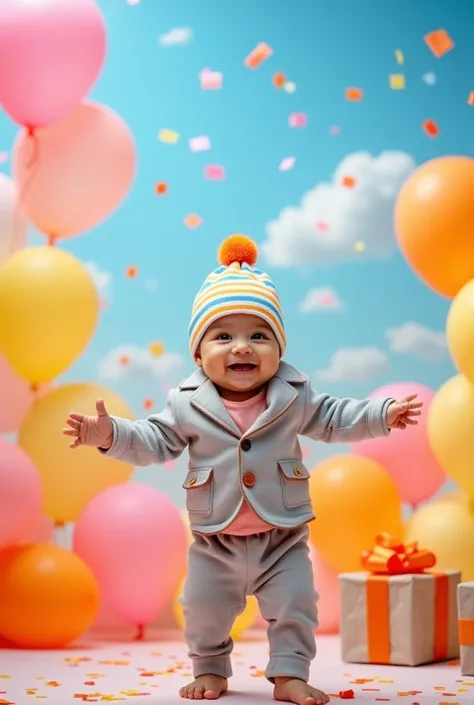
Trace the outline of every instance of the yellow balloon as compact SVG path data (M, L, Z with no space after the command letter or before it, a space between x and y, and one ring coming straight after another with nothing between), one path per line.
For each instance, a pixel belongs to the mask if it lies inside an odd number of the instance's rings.
M258 603L254 595L247 597L247 603L243 613L238 616L234 622L230 635L234 641L237 641L246 631L252 627L259 613ZM184 619L183 610L179 598L182 593L184 580L178 587L173 600L173 614L180 629L184 629Z
M474 497L469 497L466 493L461 490L454 490L440 497L438 501L442 502L446 501L459 503L471 508L472 511L474 511Z
M469 379L470 382L474 384L474 280L470 280L459 292L453 301L448 314L446 330L448 346L454 363L460 372Z
M17 251L0 266L0 348L12 367L21 378L35 385L52 380L68 368L83 351L91 338L98 320L99 304L97 289L90 275L82 263L71 255L55 247L35 247Z
M122 399L114 392L104 387L88 384L77 383L64 385L56 388L36 400L27 413L20 427L18 438L18 444L29 456L36 466L42 479L44 495L44 512L58 523L64 523L76 520L87 503L98 493L109 486L127 481L131 475L132 467L124 462L104 457L97 449L90 447L80 447L73 450L69 448L70 438L61 434L69 412L74 411L89 414L95 414L95 402L98 397L102 397L110 414L133 419L132 412Z
M427 427L430 444L434 454L448 476L471 497L474 497L474 469L473 465L474 451L474 388L463 375L458 375L448 380L438 391L432 401L428 413Z
M470 510L468 505L451 501L441 501L419 508L406 524L405 537L406 542L418 541L420 547L431 551L436 555L437 561L435 569L446 570L462 570L462 581L474 581L474 513Z
M401 503L397 488L385 469L374 461L360 456L340 455L328 458L319 464L312 472L309 480L313 507L317 519L309 524L311 541L322 555L333 568L340 572L361 570L361 553L373 546L377 533L386 532L401 538L403 532Z

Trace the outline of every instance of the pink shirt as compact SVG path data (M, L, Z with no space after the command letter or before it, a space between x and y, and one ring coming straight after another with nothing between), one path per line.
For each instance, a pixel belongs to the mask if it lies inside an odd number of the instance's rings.
M238 427L243 435L248 430L267 407L266 400L266 388L257 395L245 401L239 401L239 402L222 399L223 404ZM232 523L224 530L220 533L242 536L264 532L272 529L273 527L260 519L244 498L244 502L239 513Z

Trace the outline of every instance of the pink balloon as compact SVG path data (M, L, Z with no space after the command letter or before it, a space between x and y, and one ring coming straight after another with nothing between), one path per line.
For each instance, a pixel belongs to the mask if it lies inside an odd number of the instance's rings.
M314 572L315 588L319 594L318 611L319 626L316 630L318 634L336 634L339 632L340 618L340 595L338 575L324 560L313 546L310 546L310 554Z
M53 519L43 514L41 514L35 523L30 529L28 533L22 539L21 543L48 543L53 535L54 527L54 523Z
M50 387L50 385L45 385L37 392L32 392L29 384L22 379L18 377L2 354L0 352L0 435L17 432L26 413L35 399L45 393Z
M426 386L416 383L395 383L379 388L370 395L372 398L391 397L398 399L416 393L424 405L417 426L409 427L403 431L393 430L390 436L367 440L354 444L351 449L354 454L373 459L385 468L397 485L402 500L414 506L429 498L439 489L446 479L444 471L435 458L429 445L427 429L428 410L435 393Z
M42 507L42 485L39 473L27 454L17 446L0 440L0 550L8 546L20 542L27 534L38 520Z
M106 33L103 17L95 0L0 0L0 104L16 123L32 128L48 126L66 117L84 97L93 85L104 62L106 47Z
M23 132L14 147L13 162L14 174L22 195L22 204L27 214L37 229L54 239L77 235L95 226L109 216L119 205L128 193L135 173L136 153L133 135L118 113L104 106L85 102L79 105L67 118L51 127L36 131L34 138Z
M76 522L73 540L74 550L92 569L99 583L102 595L119 616L138 626L144 626L151 623L170 600L186 568L187 560L187 535L178 508L166 496L150 486L134 483L124 483L106 489L92 499Z

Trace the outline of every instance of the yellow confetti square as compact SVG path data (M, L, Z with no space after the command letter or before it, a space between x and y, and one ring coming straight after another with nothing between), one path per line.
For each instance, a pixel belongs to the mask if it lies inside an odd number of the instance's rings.
M402 74L391 74L389 79L390 83L390 88L393 90L401 90L405 88L405 76Z
M404 55L402 51L398 49L396 50L395 51L395 57L398 64L400 65L404 64Z
M354 247L356 251L361 252L363 252L365 249L365 243L358 241L360 242L355 243ZM379 679L379 682L394 682L392 681L380 681Z
M165 143L171 144L175 144L178 142L180 135L176 132L169 129L161 129L158 136L159 140Z

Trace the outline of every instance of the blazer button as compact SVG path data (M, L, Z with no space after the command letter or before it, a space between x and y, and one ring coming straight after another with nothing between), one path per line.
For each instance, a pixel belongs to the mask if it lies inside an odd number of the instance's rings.
M250 440L246 438L246 439L243 440L241 444L241 447L243 451L247 451L250 450L251 446L252 445Z
M248 472L244 474L243 478L243 482L246 487L250 488L254 486L256 482L256 478L253 472Z

